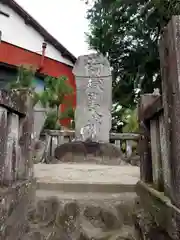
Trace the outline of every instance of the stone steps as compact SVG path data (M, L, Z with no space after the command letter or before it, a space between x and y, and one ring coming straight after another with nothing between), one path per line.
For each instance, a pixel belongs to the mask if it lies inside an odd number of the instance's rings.
M93 200L100 201L119 201L119 199L123 199L125 201L131 201L136 197L136 193L134 192L113 193L108 193L88 192L85 193L81 192L66 192L60 191L46 190L38 189L36 192L36 198L40 199L43 198L47 197L48 198L52 196L54 196L61 200L61 199L69 201L70 200L75 200L83 202L84 201L95 201Z
M134 192L134 184L116 184L108 183L110 184L101 183L97 183L75 182L71 183L65 182L45 182L37 181L37 187L39 190L43 190L58 191L66 193L66 192L83 193L90 193L88 192L97 193L117 193L130 192Z
M139 178L139 169L135 167L121 166L105 166L93 164L58 164L54 165L38 164L35 167L35 174L38 184L36 194L36 201L29 213L29 219L31 227L29 232L26 236L25 240L37 240L41 239L52 240L126 240L139 240L137 233L134 228L134 223L133 214L137 196L134 191L134 187Z
M115 194L103 193L105 194L91 193L86 194L80 193L67 193L56 191L37 190L36 195L36 201L29 214L29 218L31 226L30 236L25 239L35 240L35 234L38 235L37 239L43 239L56 240L60 239L67 240L116 240L124 239L131 240L138 240L137 233L134 228L133 212L136 200L136 193L123 193Z
M134 187L139 179L139 168L132 166L105 166L94 164L58 164L54 165L48 164L36 164L35 167L35 176L37 179L37 188L44 190L52 190L57 191L85 193L89 192L106 193L134 192Z

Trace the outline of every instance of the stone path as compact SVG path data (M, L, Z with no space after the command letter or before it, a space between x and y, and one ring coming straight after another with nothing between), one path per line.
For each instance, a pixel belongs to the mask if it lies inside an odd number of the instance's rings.
M25 240L44 239L59 240L57 239L70 240L131 240L140 240L139 236L134 226L134 219L133 214L136 204L136 194L134 191L134 187L139 178L139 168L130 166L112 166L92 164L79 164L54 164L50 165L44 164L39 164L35 165L35 177L37 178L38 186L36 193L36 200L29 212L29 220L30 226L29 231L25 237Z
M67 240L134 240L140 240L138 233L135 228L133 214L136 202L136 198L135 193L111 194L97 194L93 193L89 194L58 193L53 191L49 191L37 190L36 203L29 213L30 227L27 236L25 236L24 240L45 239L56 240L60 239Z
M35 167L35 176L37 179L38 185L40 189L68 192L98 192L111 193L130 192L134 191L134 187L139 179L140 175L138 167L130 166L108 166L93 164L55 164L50 165L46 164L36 164Z

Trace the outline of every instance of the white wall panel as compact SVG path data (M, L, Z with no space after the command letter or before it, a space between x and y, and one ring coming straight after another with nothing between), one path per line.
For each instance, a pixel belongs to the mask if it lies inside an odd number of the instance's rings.
M15 12L10 8L4 4L0 3L0 10L10 15L10 17L7 17L1 14L0 15L0 30L2 33L2 40L6 42L10 43L14 45L28 50L34 52L41 54L42 50L42 44L44 40L43 36L34 29L29 25L26 25L23 18L22 18ZM55 47L48 43L47 46L46 52L46 56L54 60L73 66L73 63L69 60L63 57L61 54Z

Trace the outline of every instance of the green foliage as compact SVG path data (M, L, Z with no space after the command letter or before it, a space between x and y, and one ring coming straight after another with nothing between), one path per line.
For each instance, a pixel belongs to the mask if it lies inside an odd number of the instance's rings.
M43 99L41 95L41 93L37 93L35 92L35 88L32 83L32 82L35 77L36 70L33 66L29 65L20 65L18 69L17 79L16 77L15 81L11 82L8 86L9 89L21 89L25 88L29 90L31 92L33 100L33 105L40 101L43 105L46 101L47 104L47 99Z
M71 122L69 126L67 126L71 129L74 129L75 128L74 113L74 109L71 107L70 107L65 110L65 111L60 113L59 117L57 119L57 111L52 111L49 113L48 113L46 121L44 127L44 129L48 129L59 130L60 128L60 126L59 121L61 120L70 118L71 120Z
M71 94L72 94L73 90L67 81L68 79L64 76L58 77L60 78L49 77L49 76L45 78L45 89L44 91L40 93L36 93L34 88L32 84L33 80L35 77L36 69L31 66L27 66L21 65L18 70L18 75L16 80L9 85L9 89L25 88L30 90L33 97L34 105L39 102L41 103L44 108L49 108L54 109L48 113L44 128L55 129L60 129L59 118L59 106L63 103L65 102L65 97Z
M65 97L66 97L71 94L73 90L67 82L67 78L64 76L58 78L48 77L45 80L45 91L41 93L40 100L43 106L46 107L55 108L56 110L51 113L51 112L48 114L44 128L49 129L53 129L57 130L60 129L60 125L59 120L63 118L61 117L60 119L59 112L59 106L63 103L65 102ZM65 115L64 118L66 118Z
M29 90L31 92L33 100L33 105L34 105L39 101L40 97L40 95L34 91L34 87L32 85L32 80L34 79L36 70L33 66L29 66L21 65L18 69L18 74L16 79L8 85L8 89L21 89L25 88Z
M64 76L62 76L58 78L50 77L46 77L45 82L45 91L41 93L40 100L41 102L44 107L51 107L49 108L59 107L64 101L66 96L70 95L73 91L71 87L67 82L67 78Z
M130 110L126 110L126 111L123 117L124 117L124 123L125 123L123 127L123 132L131 132L135 133L138 132L139 128L138 119L137 113L137 109L132 110L128 109Z
M69 118L74 119L74 116L75 112L73 108L71 107L68 108L63 112L60 114L60 119L62 119Z
M60 116L60 120L66 119L69 118L71 119L71 122L69 126L70 129L75 129L75 119L74 121L75 117L75 112L74 108L70 107L68 108L63 112L61 112Z
M19 66L18 70L18 74L16 80L11 83L10 83L8 87L11 89L20 88L26 88L30 89L34 88L32 86L32 80L35 76L36 69L32 66L28 66L22 65L20 66Z
M61 128L61 127L58 120L57 115L57 111L52 111L48 113L47 116L44 126L44 129L56 130L60 130Z
M133 109L136 105L140 93L149 93L153 92L154 88L161 88L160 75L160 67L158 43L162 30L167 24L173 15L180 15L180 0L115 0L111 1L99 0L94 0L92 5L87 12L87 17L90 23L89 34L87 34L87 38L90 48L102 53L107 56L113 69L113 103L124 107L118 112L114 113L120 121L122 119L123 109ZM118 124L116 120L114 124Z

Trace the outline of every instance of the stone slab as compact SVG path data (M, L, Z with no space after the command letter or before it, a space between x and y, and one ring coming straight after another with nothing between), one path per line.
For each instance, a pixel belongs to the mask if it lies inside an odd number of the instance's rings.
M131 201L137 197L136 193L135 192L111 193L99 193L101 194L94 192L93 194L92 192L84 194L83 192L81 193L70 192L56 191L50 190L38 189L36 192L36 196L38 199L51 197L57 197L61 200L66 201L73 201L88 202L96 201L97 202L108 202L118 201L118 202L122 200L127 202Z
M134 184L112 184L94 183L90 183L92 184L86 183L81 183L75 182L77 183L55 182L46 182L38 181L37 184L37 189L40 189L54 191L61 191L67 193L65 192L84 193L118 193L131 192L135 192L135 188Z
M91 192L112 193L129 192L133 192L135 184L137 183L140 177L139 168L132 166L108 166L92 164L58 164L54 165L48 164L35 164L35 176L37 180L37 188L47 190L69 192Z
M84 140L90 139L94 141L109 142L109 132L111 128L111 118L112 96L112 81L110 64L106 58L99 54L91 54L78 57L78 58L73 70L76 80L76 87L77 91L76 96L76 110L75 114L76 130L76 139L80 139Z

